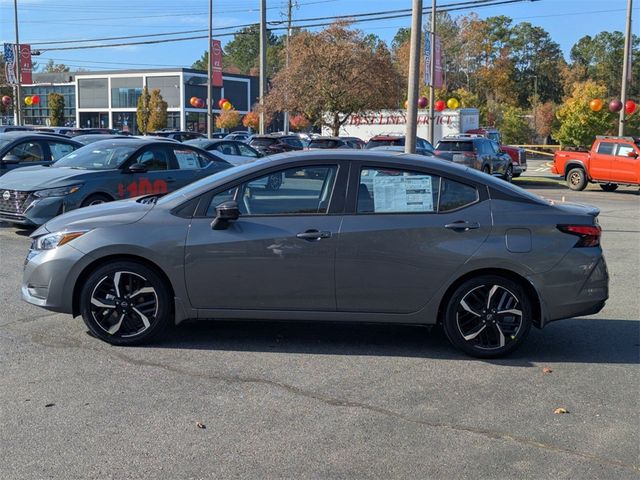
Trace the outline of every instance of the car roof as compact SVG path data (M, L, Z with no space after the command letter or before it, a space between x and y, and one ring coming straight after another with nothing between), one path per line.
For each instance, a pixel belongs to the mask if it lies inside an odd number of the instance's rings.
M50 132L40 132L32 130L16 130L18 131L0 132L0 139L11 140L19 139L26 137L39 138L43 138L52 140L54 139L59 140L61 139L69 141L72 143L76 141L73 138L63 135Z
M315 137L311 139L312 142L316 140L332 140L336 141L345 140L345 138L344 137L326 136L318 136L320 137Z
M160 145L174 145L174 142L168 142L164 140L156 139L149 139L143 138L131 137L129 138L108 138L91 143L90 145L95 147L104 146L133 146L137 148L143 146L151 145L155 144Z

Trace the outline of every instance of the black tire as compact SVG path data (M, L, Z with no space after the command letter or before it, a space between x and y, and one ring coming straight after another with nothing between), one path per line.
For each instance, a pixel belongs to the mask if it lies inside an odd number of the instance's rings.
M587 185L588 181L584 170L580 167L576 167L571 169L567 174L566 179L567 184L570 189L576 191L581 191L585 189Z
M90 195L82 201L80 207L85 207L95 205L112 201L110 197L104 194L94 194Z
M531 301L522 287L510 279L495 275L482 275L463 282L451 295L445 308L443 326L447 337L453 346L472 356L482 358L493 358L505 355L513 351L523 343L531 327L532 321L532 312Z
M275 191L279 190L282 184L282 176L279 172L278 174L270 175L267 181L267 183L265 187L266 190Z
M612 192L618 189L618 184L612 183L608 183L606 184L600 184L601 189L606 192Z
M129 261L117 261L99 267L89 274L80 292L80 311L85 323L93 335L113 345L135 345L148 342L159 337L173 321L173 304L169 289L164 280L152 269L140 263ZM118 290L114 288L118 279Z
M521 173L513 173L513 178L517 178L521 176Z
M513 166L510 164L507 168L502 178L509 183L511 183L513 178Z
M491 174L491 173L489 165L485 165L484 167L483 165L482 172L487 174Z

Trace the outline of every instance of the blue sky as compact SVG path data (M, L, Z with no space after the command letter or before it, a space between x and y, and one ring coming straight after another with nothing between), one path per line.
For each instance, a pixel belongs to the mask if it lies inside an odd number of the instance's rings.
M208 0L115 0L98 2L93 0L18 0L21 43L29 43L149 34L207 28ZM572 45L585 34L593 35L603 30L624 30L626 0L539 0L541 1L472 9L451 13L456 16L474 11L482 18L495 15L508 15L516 23L524 21L543 27L562 48L567 58ZM89 70L178 66L188 66L200 57L206 46L206 39L170 43L80 50L44 52L37 60L41 65L51 58L57 63L65 63L73 69L81 67ZM293 19L411 8L412 0L298 0ZM259 0L214 0L214 27L228 27L259 21ZM361 23L357 27L368 33L374 33L390 43L398 28L410 26L410 17ZM14 41L13 0L0 0L0 42ZM286 0L267 0L268 20L282 20L285 14ZM640 5L634 5L634 33L640 34ZM460 0L438 0L438 6L453 3ZM220 37L224 44L231 37ZM430 5L430 0L424 0L425 6ZM34 45L44 50L45 45Z

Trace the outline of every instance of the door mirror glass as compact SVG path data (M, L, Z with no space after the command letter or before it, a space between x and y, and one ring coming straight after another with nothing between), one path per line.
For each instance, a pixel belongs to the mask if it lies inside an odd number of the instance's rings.
M229 201L219 204L216 208L216 216L211 224L212 229L217 230L226 229L230 221L234 221L238 219L240 215L239 208L237 202L233 201Z
M19 163L21 158L14 154L10 153L1 158L3 163L12 164Z
M147 172L147 169L145 165L140 163L134 163L126 170L130 173L143 173Z

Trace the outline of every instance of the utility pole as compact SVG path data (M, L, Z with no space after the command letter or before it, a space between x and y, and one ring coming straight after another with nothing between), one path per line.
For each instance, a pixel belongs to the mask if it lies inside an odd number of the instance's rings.
M537 75L533 75L534 85L534 101L533 108L534 124L535 136L537 140L537 109L539 101L538 94L538 86Z
M259 67L260 71L259 86L259 102L260 106L259 127L259 134L263 135L265 132L265 123L264 100L266 92L266 50L267 46L266 15L266 0L261 0L260 5L260 63Z
M290 61L289 45L291 34L292 16L293 0L288 0L287 26L286 45L286 68L288 69ZM284 112L284 133L289 135L289 114L288 110Z
M631 34L632 16L632 6L633 0L628 0L626 23L626 27L624 51L621 96L621 101L623 106L619 114L618 136L624 136L625 116L625 104L627 100L627 88L629 81L629 74L631 70L631 56L632 38Z
M415 153L416 149L418 97L419 89L420 51L422 15L422 0L413 0L412 15L412 23L410 43L410 62L409 66L408 101L407 117L405 143L405 153Z
M430 34L430 74L429 97L429 114L428 135L428 139L431 144L434 144L435 114L434 104L435 100L435 88L434 84L435 78L435 59L436 27L436 0L432 0L431 17L431 22L429 36Z
M15 100L15 109L16 125L22 125L21 105L20 64L21 54L20 50L18 20L18 13L17 0L14 0L14 9L15 31L16 40L14 53L15 57L15 64L16 80L14 100Z
M213 125L212 96L212 44L213 8L213 0L209 0L209 9L208 32L208 72L207 79L208 77L207 90L207 134L208 140L212 138Z

